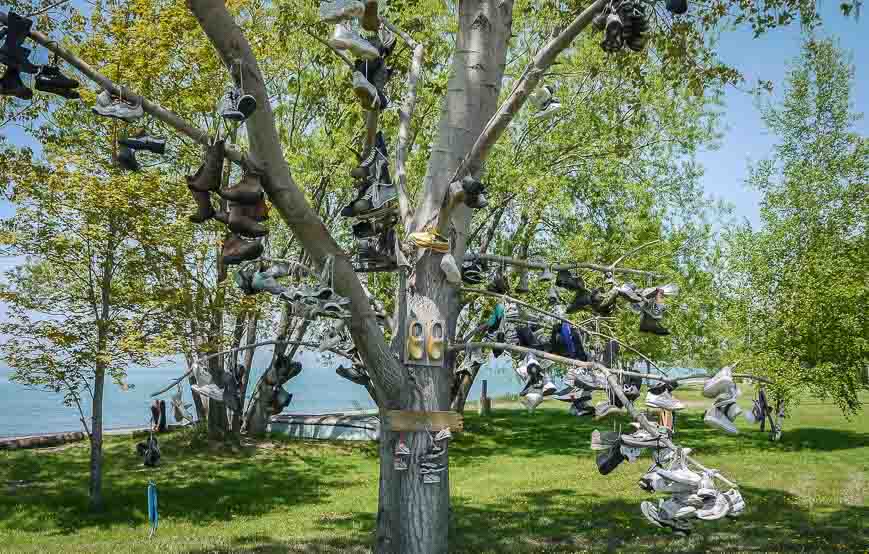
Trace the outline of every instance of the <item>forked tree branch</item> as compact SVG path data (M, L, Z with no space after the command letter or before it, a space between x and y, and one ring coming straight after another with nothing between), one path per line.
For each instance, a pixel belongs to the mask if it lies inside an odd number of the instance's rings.
M66 61L88 78L113 95L141 104L145 112L202 145L207 145L211 142L208 133L192 125L173 112L149 100L125 87L121 87L74 54L64 48L44 34L32 29L29 36L33 40ZM225 156L232 161L241 164L247 163L245 153L230 145L225 146ZM7 24L7 14L0 12L0 23Z
M596 0L577 16L572 23L557 36L551 40L537 53L532 61L526 68L507 99L502 104L486 125L469 152L456 171L453 182L468 174L474 174L480 169L490 150L522 107L529 96L539 83L545 72L554 62L559 54L569 47L582 30L588 25L596 14L601 11L608 0Z

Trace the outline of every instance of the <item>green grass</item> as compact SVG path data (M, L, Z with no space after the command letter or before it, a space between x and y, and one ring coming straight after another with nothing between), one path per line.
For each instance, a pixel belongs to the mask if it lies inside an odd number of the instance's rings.
M457 435L451 447L452 518L450 532L453 552L502 552L819 551L865 552L869 547L869 423L866 411L849 421L840 416L833 405L808 400L786 423L782 442L776 443L743 422L741 436L730 437L703 427L699 408L678 415L678 442L693 448L699 459L739 482L749 507L741 518L698 524L695 533L685 540L648 524L640 513L639 503L650 496L635 485L649 460L622 465L610 476L599 476L588 443L595 421L572 418L560 406L548 405L531 416L515 409L515 403L497 402L492 417L482 420L469 407L465 432ZM368 552L375 520L378 468L376 445L279 441L226 453L207 446L190 446L192 434L175 433L162 439L163 465L155 470L144 468L134 452L135 438L113 437L106 442L105 512L97 516L87 513L87 448L80 444L61 451L0 452L0 552L161 552ZM147 541L146 484L151 478L159 484L161 522L157 537ZM679 392L678 396L697 401L697 394ZM9 486L13 481L26 481L25 486ZM598 425L610 429L612 420Z

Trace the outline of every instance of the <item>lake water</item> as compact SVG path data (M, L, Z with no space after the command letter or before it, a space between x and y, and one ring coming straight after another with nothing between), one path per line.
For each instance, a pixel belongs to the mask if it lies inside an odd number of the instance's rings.
M0 366L0 398L5 406L5 416L0 419L0 437L40 434L83 430L76 408L63 406L61 395L31 389L10 381L11 370ZM287 390L293 394L293 400L286 412L313 413L358 409L372 409L376 407L364 388L335 375L335 360L312 353L303 353L296 358L303 363L304 371L288 383ZM150 394L166 385L185 371L184 367L170 363L154 368L131 368L128 373L129 390L125 391L113 383L107 386L104 401L104 424L106 429L148 426L150 418ZM482 378L487 380L489 395L495 397L517 392L521 388L506 356L484 366L470 394L471 399L479 398ZM261 349L256 356L251 388L257 379L269 360L270 350ZM188 385L183 393L186 401L191 402ZM679 374L691 374L691 370L675 370ZM168 392L162 396L168 400Z

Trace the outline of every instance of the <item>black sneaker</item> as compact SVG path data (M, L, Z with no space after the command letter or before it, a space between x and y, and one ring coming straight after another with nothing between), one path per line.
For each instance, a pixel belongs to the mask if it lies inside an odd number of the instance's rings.
M678 15L685 14L688 10L688 5L687 0L667 0L665 4L667 10L672 13Z
M465 283L474 285L482 283L484 279L483 274L483 267L476 261L467 261L462 264L461 270L462 274L462 279Z
M79 99L80 95L77 91L73 90L79 87L79 82L62 74L57 66L51 65L49 66L43 66L35 78L35 88L40 91L58 95L68 99Z
M131 137L125 137L119 140L119 143L133 150L145 150L157 154L165 154L165 147L166 143L165 139L151 136L144 133Z

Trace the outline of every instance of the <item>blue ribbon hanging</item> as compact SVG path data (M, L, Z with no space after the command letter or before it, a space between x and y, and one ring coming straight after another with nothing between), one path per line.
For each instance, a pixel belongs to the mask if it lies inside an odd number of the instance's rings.
M150 527L149 539L153 536L157 529L158 525L158 514L157 491L157 486L153 481L149 481L147 490L148 512Z

